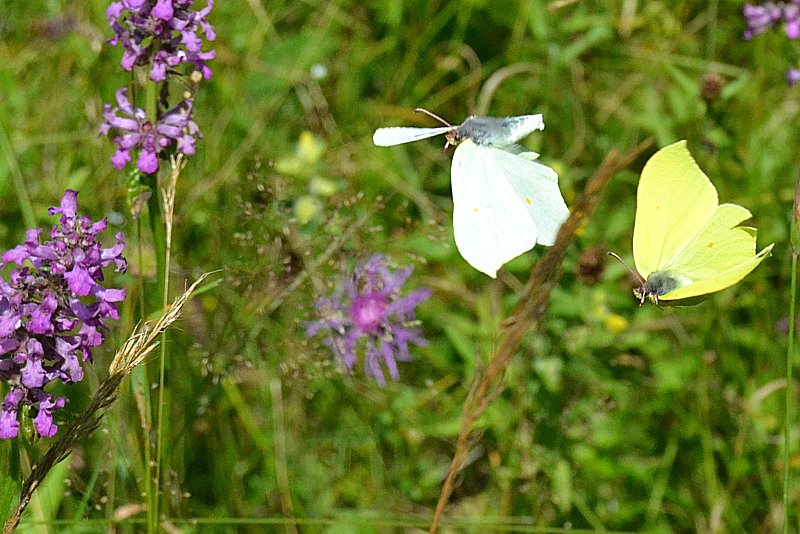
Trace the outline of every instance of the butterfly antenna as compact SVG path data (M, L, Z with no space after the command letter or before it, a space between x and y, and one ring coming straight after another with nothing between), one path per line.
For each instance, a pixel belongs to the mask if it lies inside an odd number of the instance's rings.
M416 108L414 112L419 112L427 115L433 118L448 127L455 128L451 124L442 118L430 111L423 108ZM446 143L444 147L443 152L447 150L449 146L456 144L451 136L453 129L448 134L446 138Z
M430 111L423 108L417 108L413 111L423 113L445 125L445 126L452 127L452 125L442 118Z
M643 286L646 282L638 272L630 268L619 255L614 252L608 252L607 254L615 258L627 268L631 274L633 274L639 281Z

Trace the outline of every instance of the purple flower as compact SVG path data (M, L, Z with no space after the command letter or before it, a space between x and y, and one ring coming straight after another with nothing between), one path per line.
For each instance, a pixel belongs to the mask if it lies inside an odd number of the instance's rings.
M35 414L33 423L41 436L53 436L59 428L52 422L55 410L64 406L65 401L62 397L54 398L43 389L50 383L59 379L64 384L79 381L84 377L80 361L91 360L91 349L103 343L106 318L119 319L115 304L125 298L125 290L106 288L100 284L104 281L103 269L113 265L117 271L124 271L128 265L123 257L124 239L121 233L117 234L115 245L103 249L98 238L108 225L105 220L96 222L77 213L77 191L66 190L59 207L50 208L49 215L60 215L58 223L51 228L49 241L41 243L42 229L28 230L24 243L2 254L2 264L14 263L19 267L10 272L10 283L0 277L0 381L11 387L0 408L0 438L13 438L19 433L18 413L20 406L29 406Z
M761 34L782 19L783 15L783 10L782 6L773 2L767 2L766 4L758 6L749 4L744 5L743 12L748 24L748 28L743 35L746 40L750 40L753 36Z
M745 4L743 12L749 26L744 33L745 40L750 40L753 36L765 33L769 28L778 25L781 21L785 21L785 31L787 38L794 40L800 38L800 0L791 0L784 2L768 2L762 5ZM788 69L786 76L790 86L795 85L800 79L800 71L796 69Z
M183 63L188 63L201 72L207 80L212 74L206 63L215 57L215 50L202 52L203 39L197 34L202 33L208 41L214 41L216 36L213 26L206 19L214 5L213 0L208 0L206 7L197 11L193 10L194 0L120 0L110 4L106 13L108 21L116 35L108 43L112 45L122 44L124 50L121 66L129 72L135 65L150 65L150 79L156 82L164 81L169 70Z
M45 437L51 437L56 434L58 427L53 422L53 414L56 408L62 408L65 404L65 400L59 397L53 402L51 395L46 395L39 403L37 416L34 419L34 424L39 434Z
M800 70L792 68L787 70L787 81L791 87L797 84L800 80Z
M785 28L786 34L789 39L797 39L800 35L800 2L791 2L783 5L783 16L786 22L786 26Z
M432 293L427 289L414 291L404 296L400 292L413 271L412 267L394 271L389 268L388 261L384 256L377 254L355 268L353 274L328 298L319 298L316 304L318 320L307 323L307 335L312 337L323 330L327 335L324 343L330 347L336 358L347 371L351 371L359 358L363 354L365 374L372 377L383 387L386 383L381 362L395 382L399 380L397 361L411 361L408 344L424 346L428 343L422 338L415 319L414 309Z
M127 98L127 88L121 88L116 92L117 107L113 108L108 103L104 107L103 115L105 120L100 126L99 135L106 135L113 129L117 134L113 140L119 147L111 159L114 166L121 170L131 159L131 150L139 151L137 166L140 171L149 174L155 173L158 168L158 154L175 141L178 150L187 155L194 155L196 139L202 138L199 128L192 119L193 101L186 98L174 108L160 115L155 125L148 121L144 110L134 106Z
M18 388L12 388L6 396L0 408L0 439L4 439L13 438L17 436L19 425L17 414L20 403L25 396L25 390Z

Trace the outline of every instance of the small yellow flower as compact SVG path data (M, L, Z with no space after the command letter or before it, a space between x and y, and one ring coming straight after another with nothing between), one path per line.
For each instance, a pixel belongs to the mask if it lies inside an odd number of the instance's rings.
M302 160L309 163L313 163L319 160L325 151L326 146L324 142L318 138L311 132L306 130L300 134L297 147L297 157Z
M315 176L310 179L309 188L310 192L313 194L325 197L329 197L338 191L338 187L336 183L326 178L319 176Z
M609 312L604 318L604 323L607 329L616 335L621 333L625 331L629 327L629 323L627 319L622 316L615 313Z
M321 210L321 202L315 197L308 195L304 195L296 199L294 206L294 211L298 221L304 225L314 218Z
M278 159L275 164L275 169L280 173L292 176L307 176L314 170L314 164L318 162L324 153L326 146L324 142L309 131L303 131L300 135L295 148L295 153L290 156L285 156Z

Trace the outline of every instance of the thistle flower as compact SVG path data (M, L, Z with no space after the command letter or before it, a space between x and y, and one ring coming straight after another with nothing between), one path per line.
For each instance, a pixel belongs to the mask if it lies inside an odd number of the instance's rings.
M194 155L196 139L202 138L199 128L192 118L193 103L191 99L184 99L174 108L160 115L154 126L147 118L145 111L133 105L127 98L127 88L121 88L116 93L117 107L105 104L103 114L105 121L101 124L99 135L106 135L113 130L119 134L113 140L119 148L111 159L115 168L122 169L131 159L131 150L139 151L137 166L142 172L150 174L158 170L158 154L175 140L178 150L187 155Z
M55 398L43 389L50 383L59 379L62 383L79 382L83 377L81 361L91 360L91 348L101 345L106 330L105 319L119 319L116 303L125 299L125 289L104 288L100 283L104 280L102 269L113 264L118 272L125 270L127 265L123 256L124 236L118 232L116 245L103 249L97 237L108 227L105 219L98 222L77 214L77 191L66 190L59 207L51 207L48 214L61 214L58 224L52 227L49 241L40 244L41 228L27 231L25 243L7 251L2 256L2 265L11 262L19 266L10 274L10 284L0 277L0 380L11 387L0 407L0 439L17 437L19 427L18 410L25 405L36 412L33 422L39 435L51 437L59 430L53 422L53 413L65 404L64 398Z
M199 35L201 31L207 40L214 41L216 36L213 26L206 19L215 4L209 0L205 8L198 11L192 11L194 0L122 0L111 3L106 12L108 22L116 34L108 43L112 45L122 44L124 50L121 65L125 70L130 71L137 65L151 65L150 80L157 82L164 81L169 70L183 63L189 63L207 79L211 77L212 72L205 63L215 57L215 50L202 52L203 40Z
M323 330L327 335L324 343L331 348L335 357L347 371L351 371L359 358L363 355L365 375L373 377L382 387L386 384L381 362L395 382L399 380L397 361L410 362L409 344L423 346L427 345L416 325L414 309L431 295L428 289L413 291L403 296L400 292L413 271L412 267L394 271L389 268L387 257L377 254L355 268L351 277L336 289L330 298L320 298L316 303L316 309L319 320L307 323L307 334L310 338Z

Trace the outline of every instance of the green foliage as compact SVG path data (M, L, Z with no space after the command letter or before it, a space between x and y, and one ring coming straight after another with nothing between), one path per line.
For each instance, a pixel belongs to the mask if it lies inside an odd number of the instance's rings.
M0 462L8 468L4 472L0 473L0 514L4 517L8 517L16 506L21 489L19 467L19 451L17 447L17 443L13 441L7 441L4 443L0 444Z
M194 117L206 136L178 182L172 285L176 292L202 272L223 268L223 285L198 297L168 344L170 413L164 512L169 516L220 520L210 531L264 532L264 524L224 526L238 518L332 519L332 525L310 524L308 531L374 532L376 518L404 517L408 526L430 516L450 461L468 386L490 355L538 249L507 265L496 282L471 269L459 256L452 241L449 159L436 139L388 149L372 146L371 133L379 126L431 124L412 109L422 106L455 123L476 112L500 116L542 112L547 128L523 141L557 171L569 205L607 152L653 136L660 146L685 138L722 198L752 210L760 247L775 241L774 254L743 282L690 308L638 307L626 269L604 257L609 249L630 260L636 185L644 159L614 178L568 259L542 329L528 335L506 375L506 388L482 418L447 514L479 524L503 524L507 515L536 526L645 531L774 531L781 499L784 346L789 273L789 224L798 159L798 90L784 85L784 70L796 62L795 52L778 32L743 41L744 20L739 2L545 2L339 0L334 2L218 2L211 17L218 31L214 77L199 86ZM123 339L138 320L136 301L158 309L152 241L145 228L137 234L126 204L126 175L110 165L113 145L96 134L102 107L127 78L118 67L120 51L106 46L105 1L11 3L0 15L0 126L7 132L13 160L0 151L0 249L22 240L26 205L40 218L68 187L81 188L81 208L127 231L132 267L142 247L144 285L127 277L130 305L114 336ZM416 270L410 284L431 287L434 295L418 312L430 344L401 367L402 382L381 389L358 374L343 378L324 345L303 334L315 300L336 285L342 273L377 250ZM142 500L145 439L135 409L136 398L126 386L104 428L69 460L70 491L41 517L107 519ZM113 347L97 355L88 383L104 375ZM800 424L792 421L792 465L796 465ZM18 168L28 199L22 198L13 181ZM790 498L798 510L800 483L796 482ZM80 396L69 404L67 413L86 404ZM141 383L156 382L154 365ZM1 479L0 506L9 483Z
M61 462L51 471L33 498L19 527L22 532L39 532L44 533L49 532L48 523L56 518L65 494L65 484L68 476L69 464ZM81 532L80 526L74 531Z

